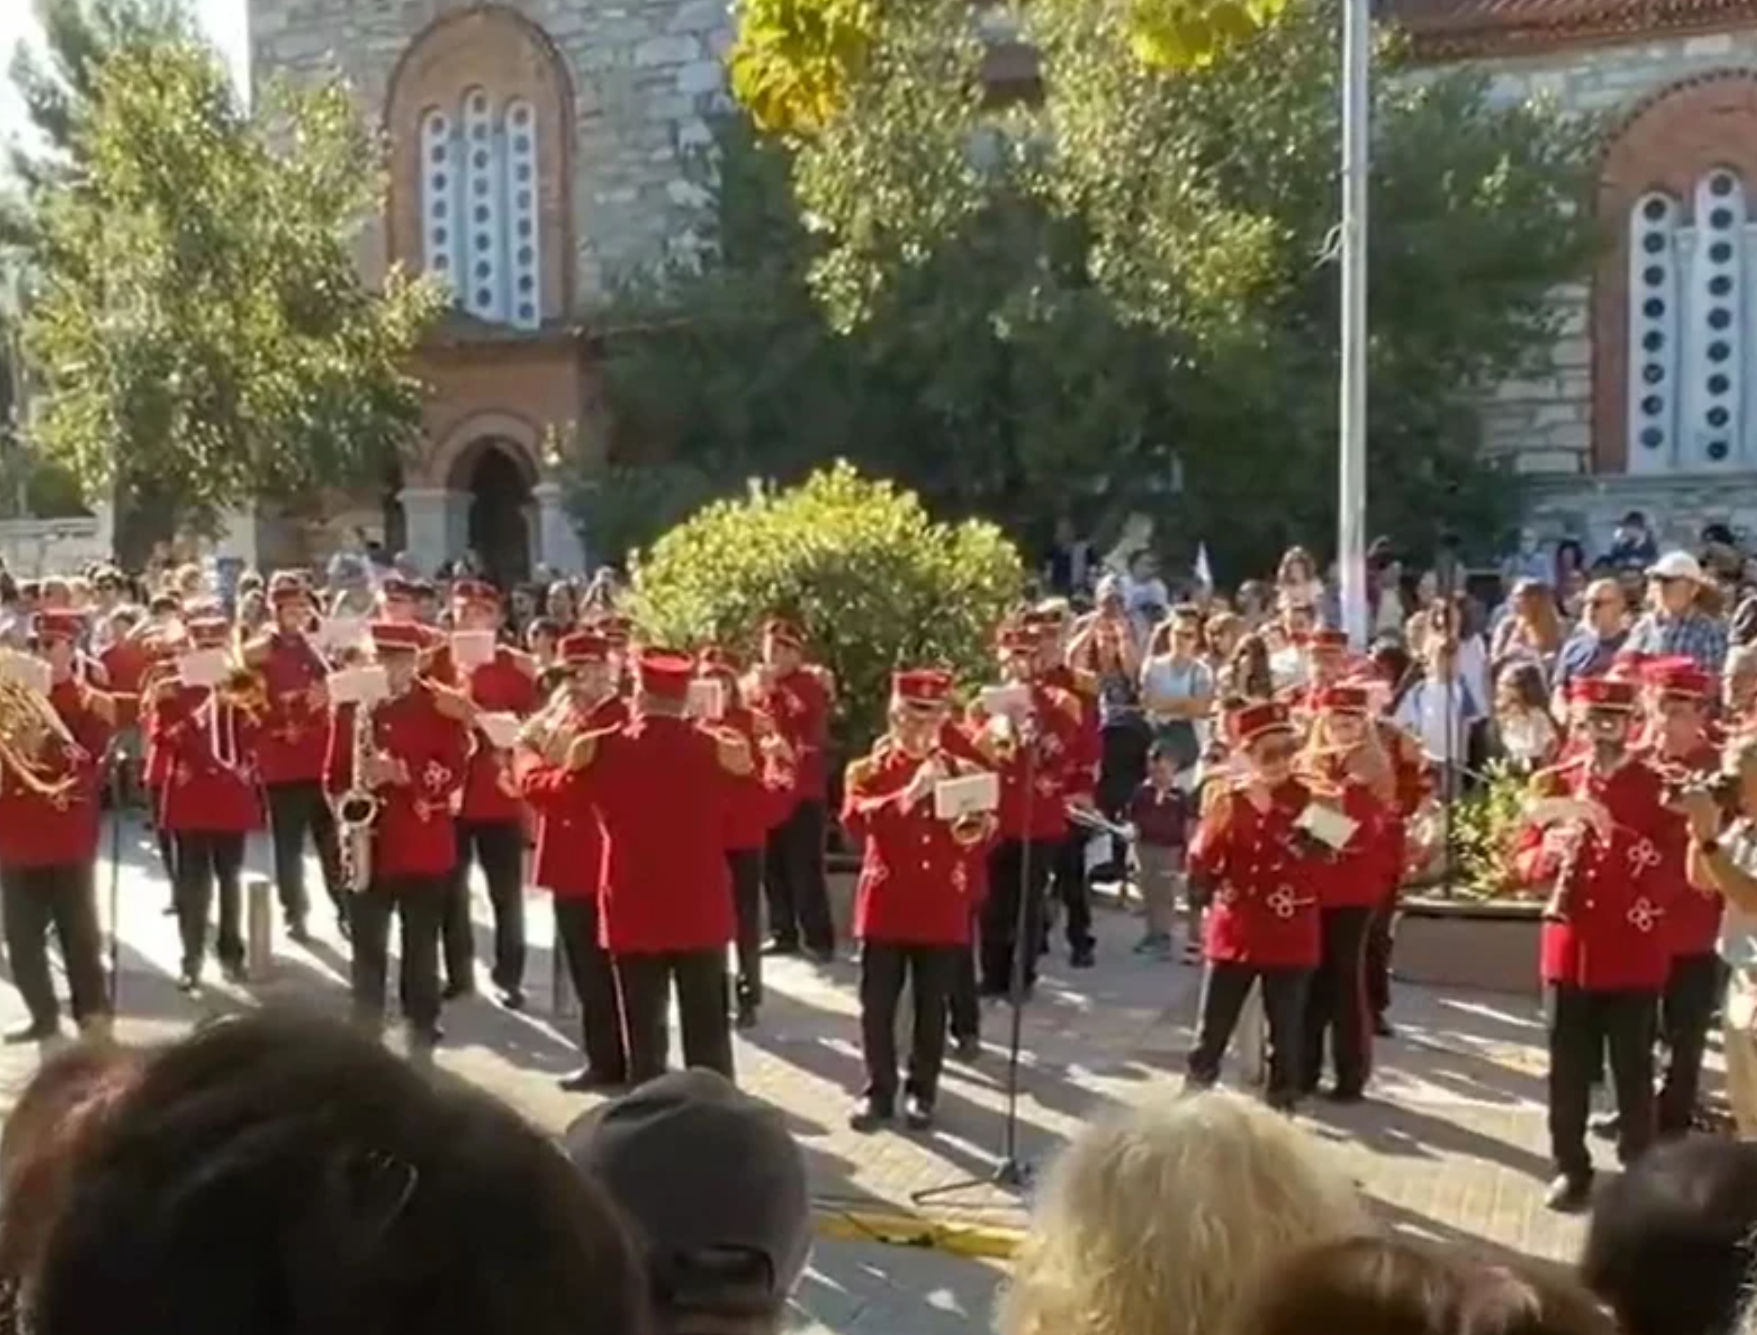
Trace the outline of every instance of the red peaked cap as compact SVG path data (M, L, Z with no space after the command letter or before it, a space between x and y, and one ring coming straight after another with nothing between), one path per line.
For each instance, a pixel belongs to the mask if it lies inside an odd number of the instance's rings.
M562 663L568 666L580 666L607 662L610 646L609 641L601 634L588 630L582 630L565 635L558 643L557 652Z
M230 622L222 616L205 615L192 618L185 624L191 641L199 648L213 648L223 646L232 628Z
M370 632L373 643L378 652L415 652L423 647L422 627L414 623L376 621L371 624Z
M1320 628L1311 632L1307 638L1308 645L1313 648L1336 649L1346 649L1349 645L1349 637L1344 630L1333 628Z
M1593 708L1633 711L1637 704L1637 684L1633 681L1611 675L1578 679L1571 690L1571 699Z
M491 607L499 607L500 595L495 586L485 581L473 579L464 579L453 582L451 591L454 602Z
M660 648L646 648L640 652L637 663L638 682L642 692L655 697L673 700L687 699L689 685L695 676L695 661L686 653Z
M1267 701L1248 704L1234 713L1233 721L1240 745L1248 745L1259 737L1271 732L1292 732L1293 728L1288 711L1280 702Z
M45 611L37 614L35 620L35 635L40 642L74 642L80 639L85 630L85 620L79 613L67 611Z
M940 669L903 669L893 673L893 696L899 702L910 706L938 707L949 703L953 684L952 675Z
M1666 695L1704 699L1715 692L1714 678L1687 655L1656 659L1645 665L1642 676L1644 684L1656 688Z
M1341 713L1364 714L1371 712L1371 696L1367 686L1351 683L1339 683L1322 688L1316 695L1314 703L1318 709Z

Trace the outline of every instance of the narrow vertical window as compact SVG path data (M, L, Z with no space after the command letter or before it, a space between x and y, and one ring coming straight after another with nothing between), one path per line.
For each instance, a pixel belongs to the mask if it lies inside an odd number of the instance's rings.
M1629 472L1650 474L1675 468L1679 455L1677 439L1679 360L1679 282L1676 237L1679 218L1678 203L1665 194L1651 193L1636 201L1630 215L1629 278L1628 434L1630 439Z
M429 111L423 116L421 134L422 174L421 196L424 268L447 283L457 292L456 200L458 180L457 148L452 121L446 112L436 108Z
M500 173L491 106L486 90L475 88L464 93L462 149L466 182L467 244L464 261L467 266L460 282L467 311L490 322L502 322L506 319L504 242L499 185Z
M1694 195L1694 244L1689 262L1685 315L1687 327L1682 374L1682 414L1680 433L1680 465L1687 470L1731 467L1740 461L1743 387L1744 239L1746 212L1742 184L1733 172L1715 168L1699 180Z
M507 180L505 195L507 210L510 287L509 311L511 323L522 328L535 328L541 319L540 251L537 200L537 122L533 106L521 99L508 103L504 122Z

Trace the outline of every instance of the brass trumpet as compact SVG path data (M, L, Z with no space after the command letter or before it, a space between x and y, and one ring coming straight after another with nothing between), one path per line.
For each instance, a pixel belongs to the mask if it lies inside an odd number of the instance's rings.
M71 748L78 746L48 699L16 679L0 679L0 784L14 784L34 796L58 807L68 804L76 781L71 775L57 780L44 777L44 755L52 738Z

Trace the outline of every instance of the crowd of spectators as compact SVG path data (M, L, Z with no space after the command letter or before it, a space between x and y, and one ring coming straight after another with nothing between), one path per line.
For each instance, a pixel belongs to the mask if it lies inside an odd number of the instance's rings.
M811 1211L804 1160L779 1115L707 1071L672 1072L586 1114L555 1141L487 1094L402 1061L343 1026L262 1011L215 1023L163 1048L76 1047L51 1058L24 1092L0 1141L0 1330L45 1335L544 1335L771 1335L787 1326L789 1298L810 1259ZM992 1317L1001 1335L1745 1335L1757 1225L1757 1144L1697 1137L1662 1146L1600 1192L1580 1256L1572 1266L1409 1238L1383 1225L1323 1142L1255 1102L1217 1091L1112 1113L1082 1129L1051 1165Z

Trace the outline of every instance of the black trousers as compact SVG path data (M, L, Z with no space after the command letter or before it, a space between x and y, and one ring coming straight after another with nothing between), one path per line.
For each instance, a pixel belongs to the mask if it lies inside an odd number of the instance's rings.
M1317 1088L1322 1072L1326 1037L1334 1064L1337 1090L1354 1094L1363 1089L1370 1072L1372 1017L1367 1005L1364 976L1366 939L1373 909L1363 906L1324 909L1321 914L1322 950L1319 967L1312 978L1304 1014L1303 1085L1308 1092Z
M589 1069L618 1083L627 1077L628 1064L616 977L610 956L599 943L599 906L596 898L557 897L553 902L556 931L580 1009L582 1047Z
M457 854L446 897L443 928L445 972L449 983L467 988L473 985L475 950L470 905L470 875L472 866L479 861L487 884L494 921L494 960L491 979L500 990L510 992L522 989L527 951L522 880L525 839L523 827L517 820L488 822L457 820L455 829Z
M1129 718L1104 727L1100 734L1101 750L1100 768L1095 795L1096 805L1108 819L1118 823L1124 819L1132 796L1146 778L1147 758L1151 743L1151 731L1143 718ZM1126 844L1119 838L1112 838L1112 855L1120 875L1126 865Z
M216 886L219 900L219 919L216 954L224 966L241 966L246 955L241 928L241 874L247 836L242 832L174 831L174 898L182 942L184 971L192 977L199 977L206 950L207 928Z
M1053 892L1065 912L1064 932L1070 951L1090 949L1095 943L1092 933L1092 912L1085 866L1085 850L1091 834L1083 828L1074 826L1057 845L1052 870Z
M1373 1018L1383 1018L1391 1004L1390 969L1393 947L1393 926L1396 914L1396 895L1389 895L1371 910L1365 945L1365 988L1368 1007Z
M819 799L800 800L786 820L769 832L765 850L764 880L769 913L769 930L777 942L796 946L801 940L809 948L826 951L834 949L834 930L829 909L823 863L825 804Z
M1621 1163L1630 1164L1648 1148L1654 1137L1655 1109L1653 1069L1659 995L1645 990L1591 991L1570 985L1550 985L1547 989L1550 1067L1548 1080L1549 1122L1552 1156L1558 1171L1579 1179L1591 1173L1591 1160L1585 1139L1592 1086L1607 1049L1618 1111L1618 1152Z
M984 991L996 996L1010 993L1016 947L1021 949L1024 986L1034 985L1046 887L1060 840L1008 840L995 845L988 858L989 888L980 919L981 984Z
M1292 1107L1303 1089L1303 1013L1313 971L1299 968L1266 968L1244 963L1209 960L1202 983L1197 1041L1187 1061L1191 1082L1207 1087L1218 1080L1224 1055L1252 986L1260 981L1269 1034L1267 1101L1276 1107Z
M342 886L337 829L333 812L318 780L273 784L266 787L278 899L285 919L290 923L302 923L309 912L309 899L306 890L304 852L308 834L315 844L327 893L338 914L346 914L346 894Z
M418 1037L434 1033L440 1012L439 941L448 880L447 876L376 876L367 889L350 897L351 976L355 1019L372 1028L382 1025L386 1000L390 925L393 915L400 920L400 993L406 1022Z
M685 1066L709 1068L733 1079L733 1061L724 948L705 950L618 955L614 961L621 988L629 1064L628 1081L635 1086L666 1072L668 1060L667 1015L671 989L675 983Z
M862 942L859 992L862 1051L867 1073L866 1095L888 1109L894 1106L897 1092L896 1016L906 981L913 997L913 1024L905 1090L931 1107L935 1101L944 1058L949 994L960 956L969 953L956 945L912 945L869 940Z
M12 977L36 1025L53 1025L60 1015L47 954L47 933L52 925L67 972L74 1018L80 1025L110 1013L103 963L92 862L36 867L0 867L0 910L3 914L7 955Z
M980 1038L980 1007L976 980L975 945L958 947L948 1001L948 1015L950 1034L956 1040ZM979 922L972 922L980 933ZM973 913L973 919L980 916Z
M762 849L728 850L727 857L731 877L736 915L736 998L740 1007L754 1009L763 1000L762 963L762 923L764 880L764 853Z
M1657 1098L1656 1121L1658 1134L1667 1137L1685 1136L1690 1129L1700 1087L1703 1060L1710 1024L1723 987L1719 957L1712 952L1675 957L1659 1005L1659 1030L1668 1054Z

